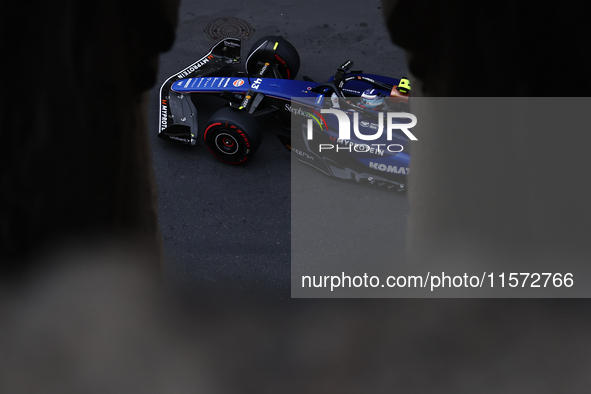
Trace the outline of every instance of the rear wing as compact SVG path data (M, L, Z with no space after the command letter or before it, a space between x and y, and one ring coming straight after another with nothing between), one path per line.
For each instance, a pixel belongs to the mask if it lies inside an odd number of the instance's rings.
M234 38L227 38L221 40L214 45L206 55L182 70L169 77L161 86L159 96L159 118L158 136L165 139L170 139L194 145L197 137L197 112L189 97L170 90L173 83L180 79L205 76L222 69L240 63L241 40Z

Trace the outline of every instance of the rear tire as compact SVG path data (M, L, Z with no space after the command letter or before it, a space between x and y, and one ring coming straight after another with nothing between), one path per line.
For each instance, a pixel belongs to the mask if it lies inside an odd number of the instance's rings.
M260 128L257 121L253 117L247 113L231 107L224 107L216 112L210 119L207 124L204 133L204 140L208 148L213 155L221 161L230 164L240 164L245 162L254 155L260 144L261 140Z
M257 71L257 64L260 62L264 63L277 64L279 72L283 79L294 79L299 71L300 65L300 58L298 53L294 46L282 37L278 36L265 36L254 43L249 52L246 63L246 72L250 75L254 75ZM267 40L278 44L273 56L263 50L256 50Z

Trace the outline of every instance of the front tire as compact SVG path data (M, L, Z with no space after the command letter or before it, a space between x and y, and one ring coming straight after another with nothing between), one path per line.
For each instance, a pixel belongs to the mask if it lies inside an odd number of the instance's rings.
M230 164L240 164L245 162L254 155L260 144L261 140L260 128L257 121L253 117L247 113L231 107L226 107L219 110L211 117L206 126L204 133L204 140L208 148L213 155L221 161Z

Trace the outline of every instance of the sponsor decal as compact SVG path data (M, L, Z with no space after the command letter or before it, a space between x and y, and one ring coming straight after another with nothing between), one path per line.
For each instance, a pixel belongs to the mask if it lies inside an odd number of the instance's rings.
M162 100L161 107L161 131L165 130L168 126L167 125L168 113L168 109L167 108L168 104L167 100Z
M242 86L244 84L244 80L242 79L238 79L233 82L233 86L238 87Z
M303 156L310 160L314 160L314 157L305 152L302 151L295 148L291 148L291 151L298 155Z
M289 104L285 104L285 110L292 113L293 114L299 116L303 116L308 118L312 118L311 114L309 112L305 111L298 107L299 108L294 108Z
M178 74L177 75L177 79L182 79L203 66L204 65L209 62L209 59L205 58L207 59L200 60L195 63L184 70Z
M245 135L243 131L233 126L230 127L235 130L243 139L247 148L250 148L250 145L248 137Z
M251 99L251 97L250 95L246 95L245 99L243 101L241 107L240 105L240 109L246 108L248 105Z
M264 81L260 78L257 78L253 83L251 86L251 88L257 90L260 86L260 84Z
M361 95L361 92L359 91L354 90L350 89L343 88L343 92L344 91L358 95Z
M265 63L263 67L261 69L259 73L260 75L264 75L264 73L265 73L267 69L270 64L269 63Z
M368 167L384 172L400 174L408 175L409 171L409 168L407 167L387 165L382 163L378 163L370 162Z
M230 47L239 47L241 46L237 43L230 41L224 41L224 45Z
M185 142L187 142L191 140L188 138L184 138L173 136L167 136L171 139L180 141Z

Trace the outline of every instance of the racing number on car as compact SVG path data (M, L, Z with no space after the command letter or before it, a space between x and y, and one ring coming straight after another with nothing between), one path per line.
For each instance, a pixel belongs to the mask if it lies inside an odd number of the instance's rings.
M259 88L261 83L262 83L263 80L261 78L257 78L253 83L251 86L251 88L256 90L257 89Z

